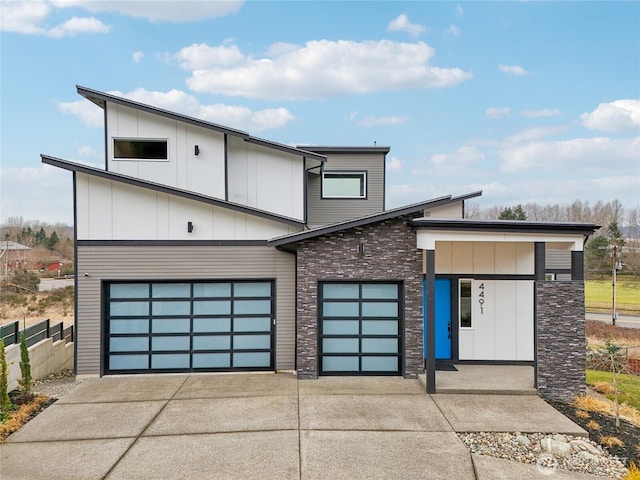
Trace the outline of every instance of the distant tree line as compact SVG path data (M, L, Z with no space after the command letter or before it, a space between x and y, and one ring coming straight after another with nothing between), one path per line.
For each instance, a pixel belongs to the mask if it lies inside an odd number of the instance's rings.
M619 200L605 202L599 201L592 205L588 201L576 200L571 203L563 204L555 203L542 205L537 203L531 203L503 206L494 206L483 208L472 202L465 206L467 218L557 222L576 222L593 223L602 227L590 237L585 246L585 269L588 277L611 275L615 260L619 273L640 276L640 205L633 208L624 208Z
M19 260L22 270L24 261L24 268L33 268L34 264L46 265L55 261L64 261L65 270L72 269L74 252L73 237L73 228L60 223L54 224L38 221L26 221L21 217L9 217L0 227L0 239L6 241L12 241L31 248L31 250L23 252L17 252L12 255L13 260Z

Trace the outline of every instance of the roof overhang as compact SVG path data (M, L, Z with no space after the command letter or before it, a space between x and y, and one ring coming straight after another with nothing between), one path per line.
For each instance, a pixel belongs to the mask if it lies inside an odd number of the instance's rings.
M121 105L144 112L211 130L241 138L248 142L259 145L293 154L302 157L312 158L321 162L326 161L326 157L320 153L305 150L255 137L244 131L227 127L214 123L162 109L114 95L80 86L76 86L77 92L82 96L104 109L107 102Z
M409 215L421 212L428 209L461 201L480 196L482 192L478 191L467 194L454 197L449 195L409 205L354 219L279 237L269 240L268 244L272 246L281 247L328 234L387 220L405 215Z
M70 171L89 175L125 184L187 199L239 212L282 223L299 227L304 226L304 222L296 219L275 214L243 205L177 188L164 185L88 166L45 155L41 155L42 163L50 165Z
M584 247L584 241L600 227L590 223L558 222L537 222L498 220L494 221L486 220L443 220L424 218L419 218L410 222L410 226L416 230L417 248L428 250L435 250L437 242L506 242L529 243L542 242L553 248L582 251Z

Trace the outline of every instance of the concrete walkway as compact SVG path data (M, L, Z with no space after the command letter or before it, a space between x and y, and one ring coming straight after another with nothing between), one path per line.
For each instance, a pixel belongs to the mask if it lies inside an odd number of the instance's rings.
M545 478L534 466L469 454L455 431L537 431L585 435L583 430L537 397L517 395L427 395L418 381L392 377L336 377L300 382L294 375L252 374L246 375L166 375L109 377L86 380L10 437L7 443L0 446L0 476L1 480L144 479L408 479L530 479ZM601 477L557 472L556 478L596 479Z

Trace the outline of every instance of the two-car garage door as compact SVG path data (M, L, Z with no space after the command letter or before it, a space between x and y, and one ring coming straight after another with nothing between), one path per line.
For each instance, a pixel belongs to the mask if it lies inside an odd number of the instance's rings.
M106 373L122 373L254 370L274 370L274 312L273 281L203 281L199 282L143 282L109 283L105 284L106 312L105 359Z

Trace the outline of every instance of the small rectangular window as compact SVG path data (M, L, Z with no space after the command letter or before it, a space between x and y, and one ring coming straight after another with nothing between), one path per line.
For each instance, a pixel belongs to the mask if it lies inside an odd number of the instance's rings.
M167 139L160 140L144 139L145 140L135 139L114 139L114 159L135 159L158 160L167 160Z
M472 280L460 280L459 287L459 319L461 328L472 328Z
M366 198L366 172L323 172L322 187L322 198Z

